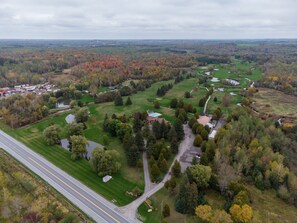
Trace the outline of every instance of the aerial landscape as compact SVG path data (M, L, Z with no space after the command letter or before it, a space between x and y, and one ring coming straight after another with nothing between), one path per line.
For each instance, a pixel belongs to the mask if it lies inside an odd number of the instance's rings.
M94 223L256 223L269 222L292 223L297 221L297 4L294 0L274 1L263 0L246 2L238 0L180 1L154 0L148 3L131 0L106 2L102 1L14 1L0 1L0 149L0 223Z

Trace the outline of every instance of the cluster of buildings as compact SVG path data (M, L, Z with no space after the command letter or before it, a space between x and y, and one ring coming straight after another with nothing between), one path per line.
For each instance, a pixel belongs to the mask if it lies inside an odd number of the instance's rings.
M24 84L22 85L17 85L13 87L9 87L1 88L0 91L0 98L15 94L25 94L30 93L38 95L42 95L42 94L51 92L55 92L58 90L55 85L53 85L47 82L47 83L35 85Z
M215 126L211 121L211 116L199 116L199 119L197 119L197 122L202 125L204 126L208 126L211 130L209 136L210 139L214 139L217 132L217 131L213 129Z

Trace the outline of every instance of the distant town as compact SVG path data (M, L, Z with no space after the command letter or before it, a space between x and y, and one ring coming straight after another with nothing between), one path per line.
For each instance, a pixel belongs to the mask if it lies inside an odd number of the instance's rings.
M40 95L51 92L55 92L59 90L55 85L51 84L48 82L47 82L43 84L33 85L25 84L21 85L17 85L13 87L8 87L0 88L0 99L1 99L8 96L16 94L21 94L21 95L29 93Z

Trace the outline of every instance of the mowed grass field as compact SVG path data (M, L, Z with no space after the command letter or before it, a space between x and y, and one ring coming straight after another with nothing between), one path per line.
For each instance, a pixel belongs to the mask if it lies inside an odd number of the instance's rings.
M254 216L252 222L255 223L279 223L277 222L289 223L296 222L297 216L297 208L292 205L290 205L277 197L275 190L266 190L262 191L251 185L246 185L251 195L251 203L250 205L253 209ZM155 210L151 212L147 212L148 208L146 204L143 203L138 209L138 214L141 216L145 223L161 223L161 205L169 204L170 208L170 217L164 219L166 222L171 223L179 222L196 223L197 221L196 216L183 215L175 211L174 202L175 204L175 196L170 195L164 187L149 199L151 200ZM224 197L217 192L213 190L207 190L205 197L208 203L212 208L214 210L220 209L224 209L224 205L226 201L225 197Z
M84 159L73 161L70 158L70 152L64 149L60 146L49 146L45 144L42 135L42 131L50 123L55 123L62 127L66 125L65 119L66 113L58 117L51 117L41 122L28 127L15 130L9 128L1 123L1 128L14 137L19 140L54 164L95 191L111 201L116 200L115 204L121 206L130 203L134 198L125 194L126 191L130 191L137 186L143 190L143 181L132 181L124 177L122 172L113 175L113 179L107 183L103 183L101 178L92 170L88 161Z
M257 93L256 94L255 93L253 98L255 102L253 105L254 108L261 113L264 113L272 115L283 116L289 117L295 119L297 122L297 98L296 96L288 95L280 91L275 90L266 88L259 88Z
M224 92L216 91L213 94L211 99L208 104L207 108L207 112L212 113L219 106L223 111L223 113L228 113L232 111L242 99L241 93L244 91L244 88L248 88L250 84L254 81L261 79L261 71L255 63L244 63L238 60L233 60L232 64L212 65L210 64L208 68L204 67L204 69L198 69L199 74L204 76L204 72L209 70L210 68L214 69L211 75L219 79L220 80L229 78L230 79L236 79L241 83L237 86L233 86L229 85L219 82L208 82L211 86L219 88L224 88ZM222 106L222 99L225 94L229 94L231 99L231 105L226 108ZM216 97L218 101L214 103L213 99ZM237 95L230 95L231 92L235 93Z

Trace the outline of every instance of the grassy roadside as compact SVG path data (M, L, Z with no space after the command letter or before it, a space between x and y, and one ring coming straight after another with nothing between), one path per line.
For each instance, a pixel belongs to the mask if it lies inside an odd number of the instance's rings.
M36 212L40 215L47 216L44 212L48 211L46 207L49 203L52 204L58 204L58 205L64 216L68 213L71 213L79 219L79 222L90 223L95 222L87 216L77 207L61 194L35 174L28 169L16 159L7 153L0 147L0 172L4 173L6 177L5 183L9 185L10 195L10 199L22 204L20 210L6 221L6 217L12 212L7 212L9 209L9 204L8 200L4 199L0 199L0 206L5 206L6 204L6 209L1 209L1 213L0 222L10 222L14 219L22 218L25 212L27 213L34 210ZM4 182L3 192L6 191ZM11 210L14 211L15 207ZM1 183L3 184L3 180Z
M134 198L125 194L127 190L130 191L137 186L143 188L143 184L136 182L134 183L124 178L121 173L115 174L110 182L106 184L102 182L102 179L96 174L92 170L90 165L88 161L84 159L76 161L72 161L70 158L70 153L59 146L49 146L45 144L43 138L42 140L42 135L38 129L45 125L49 122L53 122L57 124L62 120L59 118L55 119L51 117L42 122L33 125L29 127L23 128L16 130L10 128L2 123L0 123L0 128L18 140L22 142L34 151L38 153L44 157L55 165L60 168L92 189L99 194L103 196L110 201L114 200L118 201L114 204L121 206L129 203L134 200ZM60 116L64 118L64 115Z

